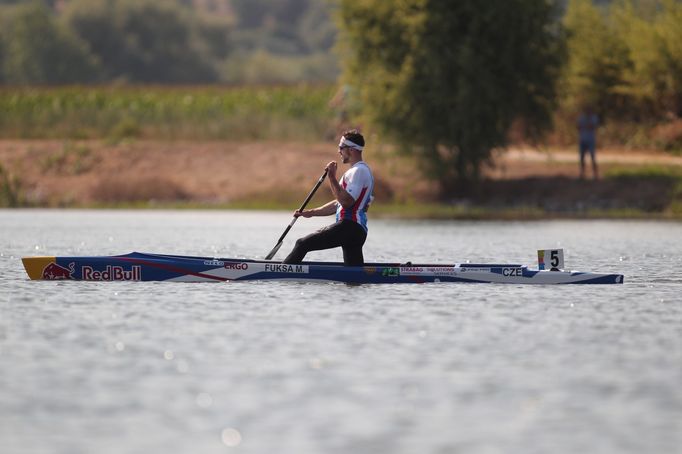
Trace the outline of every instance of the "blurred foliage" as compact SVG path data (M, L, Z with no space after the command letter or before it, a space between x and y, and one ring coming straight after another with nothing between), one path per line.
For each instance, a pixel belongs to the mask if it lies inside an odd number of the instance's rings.
M635 2L631 0L617 3L611 7L614 34L625 43L628 49L631 63L624 72L625 88L624 93L631 98L637 107L635 113L641 116L651 116L660 118L669 113L682 117L682 3L674 0L666 0L654 2Z
M566 97L578 103L590 103L604 112L629 116L661 116L670 111L682 117L682 4L673 0L645 1L623 0L601 9L595 6L588 0L571 0L564 20L568 33L569 62L565 74Z
M87 46L66 27L52 19L50 11L38 2L19 6L12 10L10 14L3 14L0 19L0 41L2 45L1 56L2 68L0 72L4 81L11 84L32 84L90 82L98 80L100 67L97 58L89 53Z
M565 89L569 99L576 102L578 109L584 104L590 104L601 114L607 109L622 105L624 101L625 72L631 64L626 44L608 27L607 18L590 0L573 0L569 2L564 19L564 24L568 33L567 46L569 59L564 74Z
M91 149L85 145L79 144L75 144L70 141L66 141L62 146L61 150L46 156L40 161L40 167L43 172L53 172L58 174L77 175L84 173L90 170L97 160Z
M563 22L568 32L567 44L569 57L562 80L562 107L568 111L576 111L586 104L594 106L602 117L620 120L657 121L671 117L682 117L682 3L675 0L647 1L623 0L614 2L607 7L597 7L589 0L570 0Z
M344 0L340 9L343 47L346 54L345 78L359 95L368 118L381 131L396 139L409 151L420 155L428 175L438 180L445 194L453 190L453 183L462 189L469 183L478 181L482 166L491 160L491 150L506 145L508 132L514 120L524 118L530 134L537 135L549 127L555 92L554 84L558 74L563 53L561 31L553 17L554 11L545 0L501 0L491 3L474 1L442 2L423 0L406 0L396 4L378 0Z
M662 198L666 199L666 203L663 211L676 217L682 216L682 169L676 166L665 166L650 165L638 168L624 167L618 167L609 169L605 174L606 179L618 180L622 184L631 187L641 188L644 182L657 182L666 183L667 189L667 194L662 194Z
M25 206L26 203L21 190L21 183L20 179L9 173L0 163L0 207L16 207Z
M136 86L101 87L17 88L0 89L0 138L70 138L74 139L103 138L118 141L131 138L154 139L198 139L202 140L225 139L232 140L271 139L319 140L328 137L333 114L327 104L335 89L329 85L312 86L301 85L297 86L254 86L238 88L211 86L200 87Z
M256 49L260 48L267 51L274 52L279 49L281 53L304 54L330 50L335 41L336 30L331 17L331 12L333 8L333 1L329 0L231 0L231 5L236 17L236 28L235 33L238 39L242 40L247 48Z
M682 3L675 0L620 0L601 7L588 0L570 0L563 21L567 31L568 61L562 76L560 106L557 115L557 127L562 142L573 142L567 138L575 135L575 118L578 112L588 104L594 107L605 125L600 132L602 143L639 147L655 147L676 151L682 142L682 129L677 125L682 115Z
M576 137L575 119L582 106L592 104L600 115L599 146L650 147L682 153L682 2L678 0L497 0L477 6L468 1L402 0L398 2L348 0L0 0L0 85L125 84L175 84L228 83L234 86L336 82L342 62L347 59L344 92L348 94L338 108L340 118L363 112L366 118L351 118L353 125L370 118L402 143L417 142L433 177L450 182L459 175L475 180L480 166L489 161L489 148L504 145L511 117L514 122L512 140L536 139L553 119L552 145L574 145ZM67 113L68 121L84 121L70 125L64 120L22 125L16 114L0 115L0 135L8 136L98 136L104 132L115 141L157 134L162 126L150 126L132 112L115 113L88 108L96 121L83 114ZM196 137L219 137L239 123L264 125L270 130L261 136L277 135L299 120L293 117L280 127L271 124L272 114L250 112L242 119L229 115L230 126L220 127L216 118L208 119L213 129L200 127ZM557 60L568 56L560 74L558 95L552 100ZM335 16L347 35L335 53L338 27L331 18ZM24 114L26 121L50 117L50 112ZM38 132L38 125L59 124L56 131ZM190 129L173 122L172 134L178 126L186 136ZM406 128L407 122L427 126ZM54 95L52 101L62 103L61 95ZM141 97L143 89L132 89Z
M214 82L253 83L320 81L334 81L337 75L336 61L330 53L336 38L336 29L331 18L334 0L168 0L161 2L153 0L0 0L0 83L15 84L56 84L94 82L167 83L210 83Z
M336 41L337 30L332 18L335 0L231 0L236 22L232 38L234 51L223 66L223 80L236 83L274 83L336 81L339 67L332 49Z
M297 56L281 56L260 50L249 54L234 56L224 65L223 74L227 80L234 80L247 81L251 84L275 84L279 83L294 84L302 82L333 80L337 77L336 57L329 53L321 53Z
M222 32L216 23L206 33L198 33L206 25L198 23L198 19L176 5L152 0L120 0L113 2L106 0L71 0L63 14L63 20L89 47L102 63L104 80L124 80L134 82L180 83L197 82L213 82L218 80L218 75L214 62L215 58L227 53L227 27Z

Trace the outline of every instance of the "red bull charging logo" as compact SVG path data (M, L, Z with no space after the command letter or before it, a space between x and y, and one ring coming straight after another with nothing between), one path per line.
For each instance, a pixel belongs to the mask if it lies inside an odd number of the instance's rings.
M72 279L72 275L76 266L73 262L69 264L69 269L52 262L46 266L43 270L43 274L42 278L48 280L57 280Z

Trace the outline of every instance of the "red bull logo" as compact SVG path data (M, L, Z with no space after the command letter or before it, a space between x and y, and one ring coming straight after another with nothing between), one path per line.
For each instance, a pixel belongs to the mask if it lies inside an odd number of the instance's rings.
M72 275L74 271L75 265L74 263L69 264L69 268L66 268L53 262L46 266L43 270L42 278L48 280L57 280L72 279Z
M82 280L105 281L141 281L141 266L132 266L131 270L126 270L121 266L117 266L107 265L103 271L99 271L89 266L83 266L81 269Z

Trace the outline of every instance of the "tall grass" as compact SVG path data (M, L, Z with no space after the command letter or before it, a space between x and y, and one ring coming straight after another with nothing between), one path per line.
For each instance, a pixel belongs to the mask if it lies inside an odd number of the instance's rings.
M21 180L4 169L4 168L0 163L0 207L17 207L25 205L25 201L21 189Z
M682 169L674 166L662 166L650 165L638 168L613 168L606 172L605 177L608 179L618 180L621 184L641 188L642 183L648 181L655 181L664 182L668 188L668 194L662 194L668 199L666 208L662 211L677 218L682 217Z
M327 105L334 92L333 85L312 86L291 86L249 87L187 86L110 86L90 87L80 86L45 88L4 87L0 89L0 138L22 138L26 139L63 138L79 139L109 138L118 139L126 137L205 140L230 139L239 140L262 139L299 139L324 137L330 129L334 114Z

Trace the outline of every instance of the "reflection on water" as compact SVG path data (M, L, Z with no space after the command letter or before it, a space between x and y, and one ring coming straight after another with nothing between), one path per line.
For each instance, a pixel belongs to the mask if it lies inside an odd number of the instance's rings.
M621 286L544 287L458 284L391 286L263 282L212 284L28 282L18 259L24 255L77 255L116 254L134 251L231 257L261 258L268 253L289 221L289 214L244 212L0 211L0 451L11 453L117 453L243 452L250 453L581 452L614 453L677 452L682 442L682 360L681 253L682 223L581 221L524 222L440 222L370 221L370 235L364 252L368 260L447 262L534 262L537 248L564 247L568 268L623 273L627 282ZM285 256L297 237L325 224L324 218L299 220L278 255ZM339 260L339 250L312 253L310 259Z

